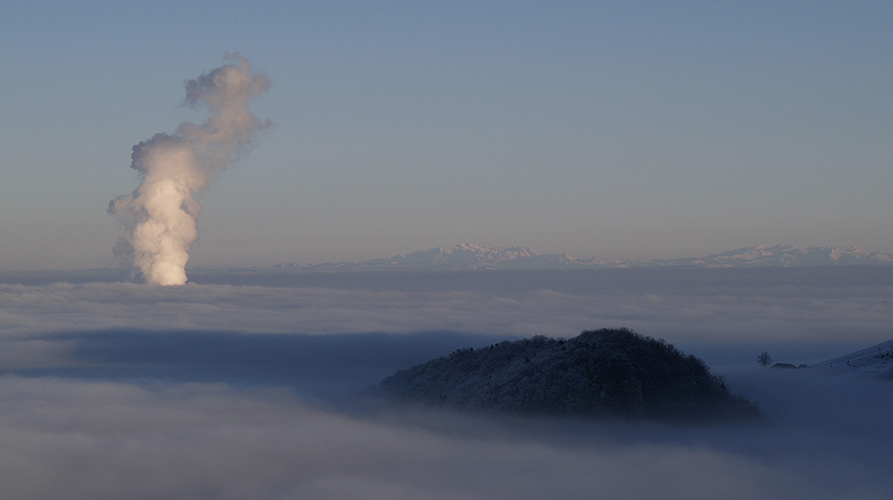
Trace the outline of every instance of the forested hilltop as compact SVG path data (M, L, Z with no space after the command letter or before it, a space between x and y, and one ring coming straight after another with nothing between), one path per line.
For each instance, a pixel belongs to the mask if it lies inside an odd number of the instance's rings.
M707 422L756 418L761 414L754 404L729 392L723 380L712 373L703 361L692 355L685 355L663 340L656 340L624 328L587 331L572 339L558 339L541 336L512 342L506 341L480 349L460 349L447 356L399 372L379 383L383 393L403 400L468 409L533 414L588 416L608 418L640 418L677 422Z

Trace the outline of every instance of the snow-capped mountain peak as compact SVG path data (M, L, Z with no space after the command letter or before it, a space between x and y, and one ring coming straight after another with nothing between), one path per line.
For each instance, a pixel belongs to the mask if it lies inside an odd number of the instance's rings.
M709 265L720 266L724 265L781 266L839 265L846 264L879 264L891 262L890 255L873 253L854 247L842 248L838 247L816 246L801 248L789 245L763 245L745 248L708 256L698 259Z
M504 262L537 257L541 255L524 246L506 248L489 246L480 246L468 243L463 243L449 248L437 247L426 250L413 252L404 256L396 256L389 259L390 266L407 265L413 266L426 265L441 268L485 268L494 267Z

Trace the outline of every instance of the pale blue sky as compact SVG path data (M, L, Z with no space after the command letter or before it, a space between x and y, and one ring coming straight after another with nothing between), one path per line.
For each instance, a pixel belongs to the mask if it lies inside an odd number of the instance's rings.
M0 9L0 130L0 270L57 269L115 266L112 249L123 229L105 212L110 199L133 190L139 180L129 167L131 147L159 132L172 132L181 121L202 122L202 114L181 106L184 81L220 65L226 52L239 51L272 80L271 90L252 107L257 116L276 125L259 133L254 150L217 178L205 196L190 266L256 265L368 259L463 242L504 246L527 245L542 253L569 252L578 257L678 257L711 253L754 244L855 245L874 251L893 252L893 182L890 174L893 155L893 2L736 2L76 2L4 1Z

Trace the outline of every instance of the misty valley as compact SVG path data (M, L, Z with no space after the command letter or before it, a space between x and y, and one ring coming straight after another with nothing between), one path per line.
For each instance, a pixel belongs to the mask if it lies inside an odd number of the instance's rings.
M893 500L893 221L891 211L893 1L841 2L41 2L5 0L0 4L3 180L0 184L0 500L593 500Z
M893 453L883 437L893 432L889 349L893 270L857 268L750 269L651 269L367 272L258 274L194 270L184 287L156 287L129 283L105 274L41 275L0 274L0 370L0 455L4 488L19 498L45 498L50 476L65 487L63 498L590 498L600 496L634 498L884 498L893 483L887 472ZM762 351L772 355L767 367L757 363ZM396 388L398 397L382 395L382 387ZM775 364L809 369L774 369Z

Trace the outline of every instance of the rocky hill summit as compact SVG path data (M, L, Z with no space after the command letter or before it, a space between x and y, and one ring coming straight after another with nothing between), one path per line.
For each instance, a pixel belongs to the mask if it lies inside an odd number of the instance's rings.
M754 404L730 393L722 379L712 374L703 361L692 355L685 355L664 341L643 336L627 329L603 329L585 332L569 340L540 336L512 342L506 341L480 349L460 349L447 356L398 372L380 383L381 393L401 400L462 409L527 414L586 416L605 418L646 419L674 422L714 422L757 418L761 414Z

